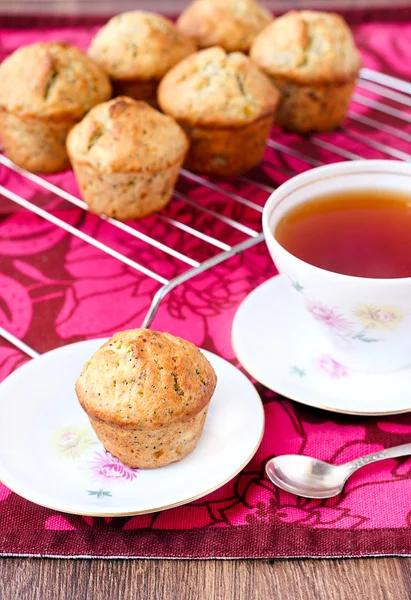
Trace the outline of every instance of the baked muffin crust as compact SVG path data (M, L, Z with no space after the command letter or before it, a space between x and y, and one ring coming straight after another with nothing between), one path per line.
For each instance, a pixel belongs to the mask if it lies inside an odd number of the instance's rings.
M213 47L193 54L174 67L161 81L158 92L159 104L163 111L189 126L198 125L213 127L240 127L251 123L257 119L273 113L278 102L279 95L266 76L244 55L238 52L227 54L221 47Z
M76 389L80 403L89 416L127 428L142 427L146 429L152 429L190 418L203 410L208 403L215 389L216 377L211 365L194 344L169 334L146 329L135 329L117 333L96 352L85 366L76 384Z
M188 141L180 126L170 117L161 113L142 101L138 101L125 97L118 97L110 101L95 106L80 123L73 128L68 137L68 148L70 156L77 162L86 163L105 173L128 172L144 172L157 171L169 167L184 155L188 147Z
M144 11L132 11L115 16L99 31L92 41L89 50L89 55L99 63L109 74L115 80L130 80L137 79L147 81L160 79L175 64L196 50L194 42L176 30L174 24L168 19L160 15Z
M54 119L67 119L80 120L95 104L107 100L111 97L112 90L109 78L100 66L77 48L58 42L45 43L41 42L21 47L3 61L0 67L0 107L18 116Z
M199 48L205 48L218 45L231 52L236 51L247 52L255 38L272 20L272 14L254 0L196 0L181 13L177 23L177 29L184 34L193 39Z
M302 84L341 84L356 78L361 65L361 59L350 30L342 17L334 13L329 13L318 11L292 11L276 19L259 34L251 47L250 54L255 63L269 75Z

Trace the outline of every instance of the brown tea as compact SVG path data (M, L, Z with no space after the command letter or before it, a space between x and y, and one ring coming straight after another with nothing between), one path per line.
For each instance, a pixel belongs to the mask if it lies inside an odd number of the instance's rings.
M365 190L340 191L316 197L292 208L279 220L274 232L275 239L290 253L308 263L326 270L354 276L370 278L392 278L411 277L411 192L369 189Z

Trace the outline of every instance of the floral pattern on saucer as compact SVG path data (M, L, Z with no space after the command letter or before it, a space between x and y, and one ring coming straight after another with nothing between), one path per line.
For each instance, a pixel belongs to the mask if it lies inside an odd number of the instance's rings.
M349 372L348 369L336 361L328 354L321 354L315 361L315 370L325 375L331 379L340 379L348 376ZM294 365L289 369L291 374L302 379L308 375L308 371L298 366Z
M348 375L348 370L342 365L336 361L329 355L325 354L319 356L317 360L317 367L320 371L328 376L333 379L340 379Z

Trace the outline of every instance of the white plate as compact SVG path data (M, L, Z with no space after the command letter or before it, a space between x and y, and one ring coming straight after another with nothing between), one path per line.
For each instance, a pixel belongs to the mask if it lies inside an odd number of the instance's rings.
M245 369L258 381L270 389L286 397L304 404L336 412L363 415L384 415L411 411L411 368L380 374L362 373L347 369L335 362L328 353L326 341L318 331L312 327L293 299L292 294L299 293L281 276L276 276L256 288L241 304L234 318L232 329L232 342L236 356Z
M105 451L97 439L75 395L74 385L83 365L105 340L100 339L81 342L56 349L24 365L8 377L0 386L0 480L17 494L37 504L68 513L97 516L125 516L157 511L186 503L203 496L220 487L234 477L251 460L259 445L264 431L264 413L260 397L247 377L232 365L215 354L202 350L216 371L218 382L210 406L202 435L195 450L181 461L156 470L139 470L127 468Z

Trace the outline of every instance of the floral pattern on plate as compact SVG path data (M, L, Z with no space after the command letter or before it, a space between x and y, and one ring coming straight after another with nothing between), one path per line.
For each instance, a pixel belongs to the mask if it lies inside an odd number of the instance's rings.
M62 457L75 458L79 457L89 448L98 443L96 439L93 438L93 435L90 429L86 428L67 426L68 427L63 427L56 431L53 438L53 446L56 452Z
M87 490L89 496L94 496L98 499L101 499L107 497L111 497L112 495L110 491L106 491L102 489L98 490Z
M95 452L92 460L87 463L94 479L106 483L116 481L130 482L136 479L139 469L129 467L121 463L120 460L113 456L108 451L104 450Z
M53 446L58 456L63 458L82 459L77 462L80 469L86 469L90 476L91 481L110 486L110 484L118 482L130 482L135 480L139 469L130 468L122 464L120 460L113 456L103 448L99 451L95 451L91 459L88 450L99 444L90 428L84 427L66 426L58 429L53 436ZM99 489L87 489L88 495L100 500L108 497L112 497L112 492L101 488ZM83 458L86 452L86 460ZM0 488L0 500L2 499Z

